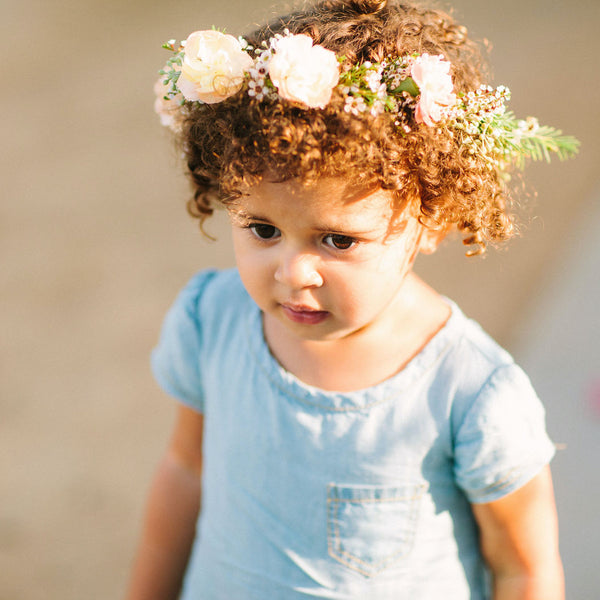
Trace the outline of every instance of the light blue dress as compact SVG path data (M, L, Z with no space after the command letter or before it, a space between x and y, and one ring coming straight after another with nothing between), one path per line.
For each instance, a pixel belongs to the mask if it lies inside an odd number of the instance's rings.
M478 545L478 534L469 504L494 501L524 485L550 461L555 450L545 431L544 410L524 373L503 350L453 304L449 322L401 372L377 386L350 393L328 392L306 385L281 367L271 355L263 337L261 313L243 287L236 270L199 272L180 294L166 317L159 344L152 355L153 372L163 389L205 416L202 510L182 596L185 600L291 600L313 598L373 600L480 600L489 597L487 576Z

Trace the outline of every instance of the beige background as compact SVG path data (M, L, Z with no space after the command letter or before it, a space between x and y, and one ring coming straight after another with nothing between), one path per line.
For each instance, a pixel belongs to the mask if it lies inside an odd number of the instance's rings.
M222 219L209 228L221 238L215 245L204 241L183 209L188 189L168 139L152 111L152 84L166 54L159 45L169 37L184 38L190 31L217 25L237 34L268 15L270 2L63 0L0 0L1 88L0 257L0 600L108 598L121 595L138 533L146 487L156 459L164 446L172 416L172 403L159 393L149 374L148 356L167 306L189 276L204 265L230 266L231 256ZM421 261L418 268L433 285L453 298L513 352L524 357L554 356L555 347L542 336L555 326L556 311L539 312L557 293L578 294L566 276L574 265L585 264L578 281L598 281L597 246L580 247L587 226L587 241L596 236L598 185L600 83L598 76L600 4L597 0L506 0L495 2L459 0L456 13L477 38L490 37L496 84L504 83L513 90L512 108L520 115L535 114L542 123L558 125L582 140L581 158L564 164L532 165L527 180L539 193L523 216L527 224L524 237L483 260L463 258L460 242L447 243L438 255ZM558 491L571 599L592 599L600 584L595 555L600 528L595 508L599 484L596 464L600 414L579 415L588 428L585 438L563 425L580 407L577 393L566 392L548 418L556 440L570 437L581 494L565 474L565 459L556 459ZM558 306L564 330L599 331L596 309L588 314ZM596 366L580 376L600 378L595 332L590 346L573 345L573 352Z

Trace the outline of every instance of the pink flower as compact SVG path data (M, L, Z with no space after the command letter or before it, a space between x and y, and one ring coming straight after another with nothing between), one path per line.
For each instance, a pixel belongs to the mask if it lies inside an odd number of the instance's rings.
M180 126L181 116L181 103L183 99L182 95L179 93L173 96L169 94L171 86L164 84L165 75L161 75L154 85L154 91L156 96L154 106L154 110L159 116L162 125L168 127L174 131L178 131Z
M453 92L453 85L450 70L451 64L441 56L431 56L426 53L416 58L411 68L411 77L419 88L420 94L415 113L415 120L419 123L424 123L430 127L447 115L448 111L456 102L456 96Z
M285 99L302 103L311 108L323 108L329 103L333 89L339 81L339 64L334 53L319 45L314 45L312 40L308 35L299 34L280 38L275 45L275 53L269 63L269 75L280 96Z

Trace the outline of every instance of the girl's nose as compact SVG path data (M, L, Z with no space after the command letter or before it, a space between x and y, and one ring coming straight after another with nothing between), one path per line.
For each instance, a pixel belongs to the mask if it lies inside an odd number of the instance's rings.
M323 284L323 280L318 268L318 257L308 253L296 252L288 252L280 257L279 264L274 276L276 281L292 289L300 289L308 287L319 287Z

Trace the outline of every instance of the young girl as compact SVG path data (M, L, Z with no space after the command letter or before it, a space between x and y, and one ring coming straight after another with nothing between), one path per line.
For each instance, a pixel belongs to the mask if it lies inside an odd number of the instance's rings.
M562 158L576 150L576 142L532 120L518 121L505 107L509 90L482 87L479 54L463 28L442 12L384 0L324 0L273 22L242 40L215 30L194 32L183 44L166 43L172 53L158 83L157 112L179 137L195 190L190 212L203 221L219 203L227 209L232 225L237 270L200 272L181 292L168 315L151 363L160 385L180 402L175 428L151 490L144 533L130 588L129 599L183 598L187 600L265 600L307 598L424 600L505 599L552 600L563 598L562 568L558 552L556 516L549 467L555 448L545 433L543 409L523 372L506 353L452 303L425 284L411 270L418 252L431 253L450 230L462 232L472 254L484 251L486 242L508 238L513 230L506 185L511 165L555 151Z

